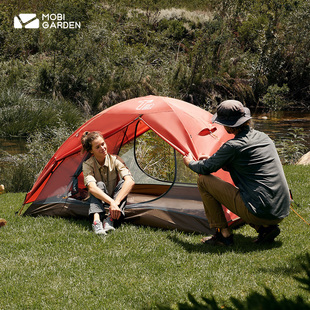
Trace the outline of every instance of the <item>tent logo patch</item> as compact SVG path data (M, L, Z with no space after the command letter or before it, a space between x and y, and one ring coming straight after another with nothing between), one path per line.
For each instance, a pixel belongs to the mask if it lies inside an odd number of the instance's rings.
M137 110L148 110L152 109L152 107L156 104L152 102L154 101L152 100L145 100L138 102L140 103L136 109Z
M39 28L39 20L36 16L36 14L29 13L25 14L22 13L17 16L14 17L14 28L18 29L22 28L31 29L35 29Z

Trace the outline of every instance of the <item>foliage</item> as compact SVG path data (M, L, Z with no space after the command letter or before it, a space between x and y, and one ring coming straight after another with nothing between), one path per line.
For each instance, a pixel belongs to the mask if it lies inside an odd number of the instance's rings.
M276 85L272 85L268 87L267 92L263 97L261 101L266 109L269 110L274 111L281 110L285 105L285 98L289 91L289 89L285 83L282 87L280 87Z
M159 180L172 182L174 179L174 165L175 167L174 158L174 151L172 147L167 144L164 140L160 138L152 131L149 131L142 135L138 137L136 143L136 153L137 161L140 167L145 173L154 178Z
M72 130L82 123L82 119L81 114L78 109L74 107L74 105L63 100L51 100L39 99L32 97L14 89L8 89L0 92L0 121L1 123L0 136L22 136L26 137L36 131L40 131L48 136L48 132L56 128L63 126L67 127Z
M278 0L242 1L225 0L221 1L168 1L164 0L152 1L88 1L84 0L48 1L13 1L8 4L1 4L0 17L0 69L2 73L0 80L0 88L14 87L26 94L34 94L39 98L64 99L73 103L87 114L93 114L109 106L129 98L151 94L170 96L182 99L198 105L209 107L228 97L232 97L246 102L248 106L265 105L264 94L271 94L271 87L287 85L288 90L284 95L284 102L299 102L305 106L309 106L309 79L310 75L308 51L309 47L309 1ZM12 24L13 17L22 11L29 11L38 13L57 12L65 13L68 20L82 21L81 29L68 30L62 29L13 29Z
M11 155L5 151L0 154L0 184L6 184L7 191L14 192L27 192L30 190L39 174L60 145L68 138L72 131L66 127L59 127L59 128L51 129L47 132L35 132L28 137L27 146L28 152L24 154Z
M307 134L304 132L303 128L289 128L288 131L289 137L286 137L278 141L276 141L277 150L283 164L296 164L299 159L307 152L306 139L305 139Z
M10 88L0 92L0 123L1 121L0 135L6 137L21 137L28 139L27 148L27 153L14 155L2 151L0 155L0 182L5 183L6 187L9 191L29 191L33 184L37 175L45 165L56 150L72 132L77 127L81 125L83 121L80 111L71 103L64 100L40 99L33 96L22 93L17 89Z
M23 1L13 0L8 3L0 2L0 136L18 136L27 137L40 131L43 138L58 128L73 131L82 121L81 113L87 118L101 110L126 99L150 94L176 97L211 110L222 100L229 97L238 99L250 106L261 106L269 110L282 109L297 103L309 108L309 90L310 70L308 53L310 40L309 1L278 0L242 1L225 0L221 1L169 1L165 0L115 1L58 0L54 1L39 0ZM55 12L65 13L68 20L82 21L82 29L13 29L13 17L22 12L34 12L38 15ZM292 163L304 150L303 138L292 132L292 139L281 140L280 151L285 163ZM29 156L11 160L22 163L32 162ZM184 181L188 175L182 172L178 176ZM50 153L47 147L45 156L41 157L47 158ZM35 167L36 174L42 168Z

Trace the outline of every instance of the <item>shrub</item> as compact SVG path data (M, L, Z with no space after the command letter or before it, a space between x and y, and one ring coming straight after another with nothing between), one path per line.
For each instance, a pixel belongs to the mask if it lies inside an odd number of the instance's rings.
M80 111L71 104L63 100L51 100L37 99L27 95L18 90L13 89L9 89L0 93L0 124L1 122L0 136L14 136L27 137L32 133L38 131L47 131L60 126L66 126L72 130L82 123L82 119Z
M6 189L10 192L28 192L31 188L36 179L41 171L58 148L69 136L71 133L71 129L64 127L59 127L59 128L51 129L44 132L36 132L28 137L27 146L28 152L25 154L11 155L3 151L0 155L0 183L6 184Z
M303 128L289 128L288 131L289 136L288 138L284 138L276 141L277 150L280 158L281 158L282 164L296 164L297 162L307 151L306 139L305 139L307 134L305 133Z
M288 93L289 93L289 89L287 85L285 83L281 88L277 85L273 85L269 86L267 92L263 97L261 101L264 107L268 110L274 111L281 110L287 103L286 99L285 98Z

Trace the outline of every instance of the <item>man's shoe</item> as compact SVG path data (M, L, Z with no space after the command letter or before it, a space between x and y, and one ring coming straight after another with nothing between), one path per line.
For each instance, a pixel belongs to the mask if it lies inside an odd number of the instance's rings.
M106 218L103 222L103 228L105 232L111 231L112 229L112 231L116 229L114 228L113 224L113 221L110 216Z
M103 228L102 222L100 221L94 221L92 225L92 228L95 233L95 234L100 235L106 235L106 233L104 229Z
M5 219L1 218L0 219L0 227L3 226L4 226L8 223L7 222Z
M266 227L262 226L259 228L258 233L259 233L258 238L253 241L254 243L259 244L266 244L274 242L274 240L280 233L280 228L277 226L279 225L271 225Z
M232 233L229 237L224 237L220 231L221 230L217 230L215 234L215 235L207 237L202 238L202 240L201 240L203 244L215 246L217 245L226 246L231 246L234 244L233 235Z

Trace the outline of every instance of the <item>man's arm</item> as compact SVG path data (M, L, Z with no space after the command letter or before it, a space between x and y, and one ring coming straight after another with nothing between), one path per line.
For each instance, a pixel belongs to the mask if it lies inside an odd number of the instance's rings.
M197 161L194 160L192 155L191 153L186 156L183 157L184 164L190 168L193 171L199 174L206 175L217 171L221 168L225 167L234 157L235 152L233 147L226 143L217 151L217 152L210 157L208 158L200 159Z

